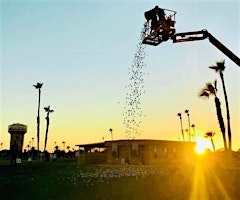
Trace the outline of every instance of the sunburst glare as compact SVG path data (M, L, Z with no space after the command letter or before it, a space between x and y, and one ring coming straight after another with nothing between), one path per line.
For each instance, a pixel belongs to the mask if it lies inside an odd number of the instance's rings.
M199 154L204 154L204 152L208 149L212 150L212 148L211 144L207 139L201 138L196 138L196 146L195 151Z

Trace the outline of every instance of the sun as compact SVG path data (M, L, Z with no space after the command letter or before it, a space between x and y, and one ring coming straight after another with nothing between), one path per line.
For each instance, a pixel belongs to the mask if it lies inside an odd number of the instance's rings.
M199 154L205 154L203 153L207 150L205 149L211 149L211 146L208 140L203 138L197 138L196 140L196 144L195 151Z

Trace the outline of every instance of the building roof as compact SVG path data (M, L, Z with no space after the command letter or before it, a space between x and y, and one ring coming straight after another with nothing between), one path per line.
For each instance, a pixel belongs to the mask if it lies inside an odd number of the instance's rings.
M90 148L99 148L103 147L101 148L105 147L105 142L99 142L101 143L96 143L84 144L74 145L77 146L80 148L81 147L87 148L85 147Z
M118 143L121 142L127 143L125 142L134 142L132 141L137 142L149 142L147 143L157 142L157 143L161 142L180 143L184 143L195 144L195 142L191 142L185 141L186 142L180 141L166 140L162 140L146 139L136 139L132 140L113 140L97 143L82 144L76 145L75 146L87 148L102 148L106 147L106 143L108 144L116 142Z

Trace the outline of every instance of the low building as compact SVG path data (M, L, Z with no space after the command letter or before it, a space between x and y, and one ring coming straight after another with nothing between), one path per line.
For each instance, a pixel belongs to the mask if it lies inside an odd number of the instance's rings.
M162 165L166 164L171 165L177 165L187 163L193 160L195 153L195 149L196 143L194 142L166 141L168 140L115 140L111 141L107 141L99 143L76 145L80 148L83 148L83 151L79 154L78 161L84 164L131 164L158 165Z

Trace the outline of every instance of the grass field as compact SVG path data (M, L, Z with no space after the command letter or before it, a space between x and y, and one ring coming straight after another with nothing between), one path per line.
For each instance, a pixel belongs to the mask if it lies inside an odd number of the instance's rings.
M97 165L79 165L75 162L58 161L56 162L40 162L22 163L17 167L10 166L9 161L6 163L0 160L0 192L3 200L26 200L30 199L39 200L51 200L55 199L60 200L116 200L209 200L240 200L240 169L223 169L207 167L200 165L189 167L173 168L150 166L119 166Z

